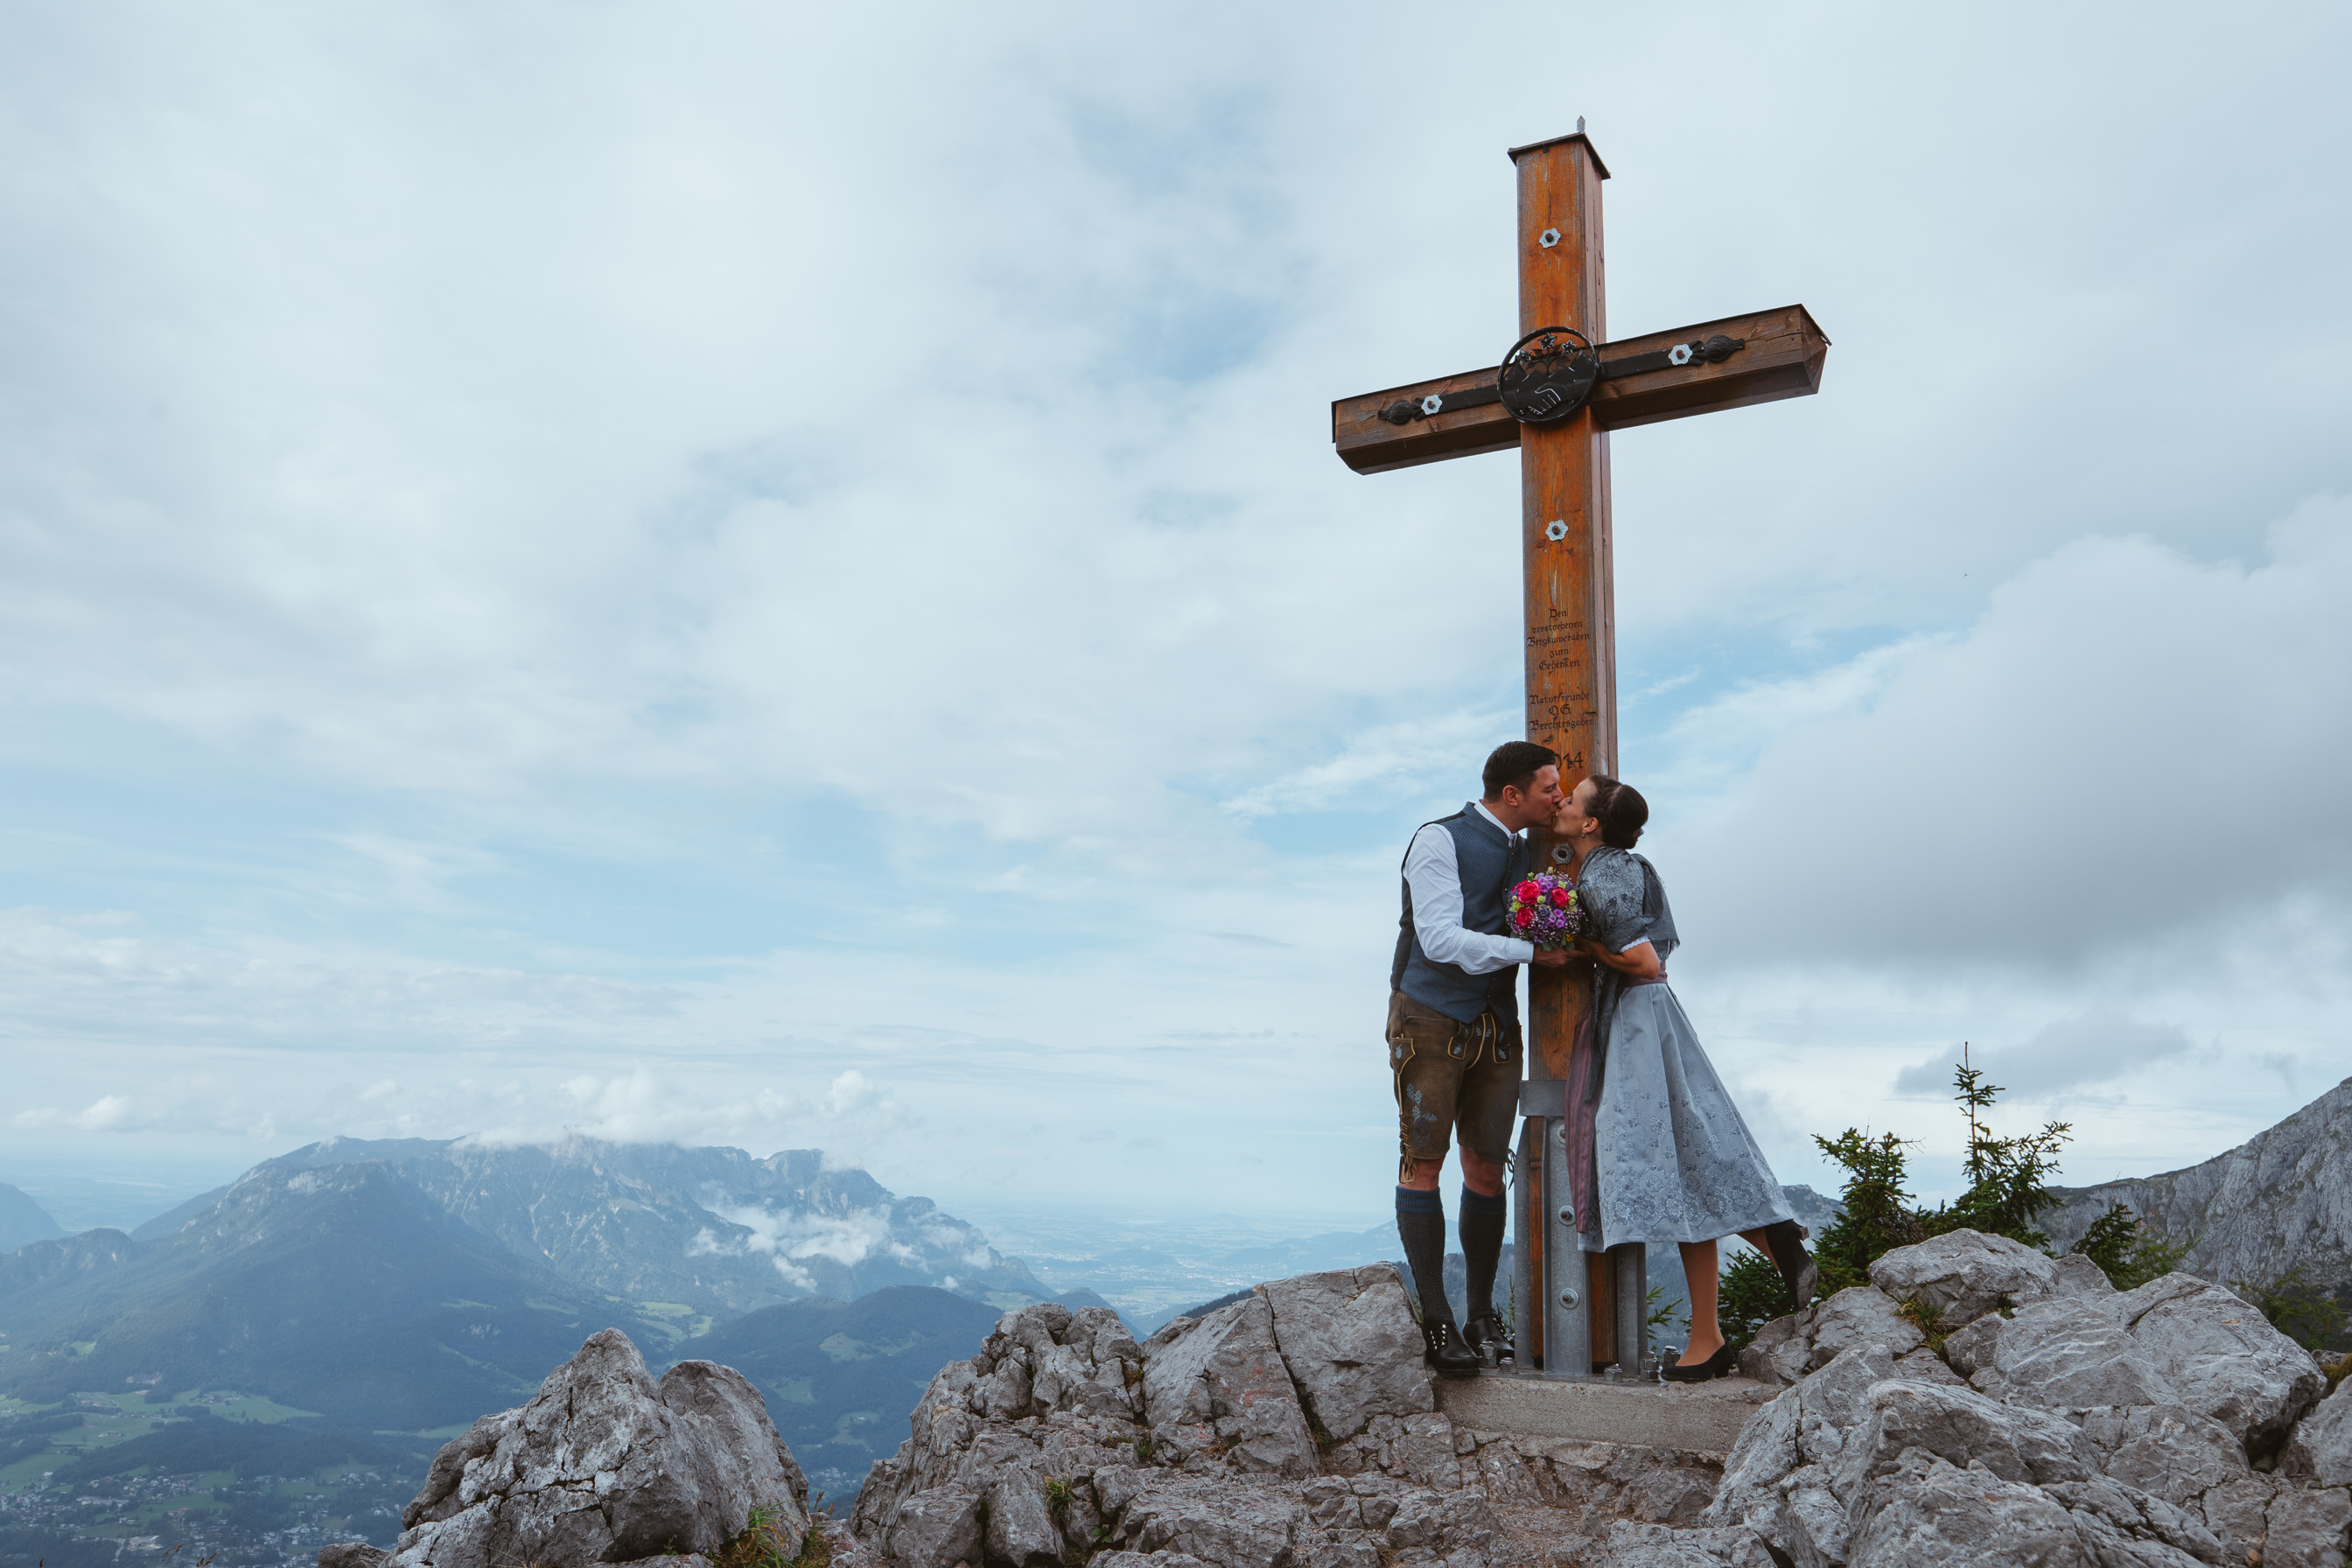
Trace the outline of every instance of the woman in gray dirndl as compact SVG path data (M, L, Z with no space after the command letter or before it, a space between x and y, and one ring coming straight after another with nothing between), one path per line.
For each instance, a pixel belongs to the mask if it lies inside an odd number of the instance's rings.
M1583 923L1578 949L1598 963L1595 999L1570 1057L1568 1129L1571 1197L1582 1247L1589 1251L1629 1242L1678 1243L1689 1289L1690 1342L1666 1379L1695 1382L1724 1374L1735 1364L1717 1317L1717 1241L1737 1234L1774 1260L1790 1289L1791 1311L1811 1299L1817 1276L1780 1186L1714 1069L1666 981L1664 965L1679 941L1655 868L1633 849L1649 813L1639 792L1613 779L1597 774L1580 783L1552 826L1555 838L1570 847Z

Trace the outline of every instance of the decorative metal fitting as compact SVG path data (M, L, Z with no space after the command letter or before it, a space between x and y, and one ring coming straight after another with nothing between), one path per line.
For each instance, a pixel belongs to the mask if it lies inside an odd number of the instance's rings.
M1556 227L1549 227L1543 231L1538 237L1539 246L1547 249L1554 247L1559 244L1562 237L1560 230Z
M1546 538L1556 542L1563 540L1567 537L1569 530L1564 521L1556 520L1547 524L1545 531Z
M1560 1301L1563 1308L1573 1309L1580 1303L1579 1294L1572 1288L1560 1292Z
M1573 848L1570 845L1562 844L1553 847L1551 853L1552 858L1556 864L1567 865L1573 859Z
M1507 411L1521 423L1548 423L1568 416L1582 405L1601 374L1601 365L1591 342L1580 331L1561 325L1537 329L1515 343L1501 364L1496 380L1499 397Z
M1674 345L1668 352L1668 361L1671 365L1679 366L1688 363L1693 356L1692 345L1685 343Z
M1574 1212L1572 1208L1564 1206L1558 1211L1558 1216L1560 1222L1565 1225L1574 1225Z
M1433 394L1424 396L1420 402L1420 411L1425 416L1434 416L1444 408L1444 398L1442 395Z

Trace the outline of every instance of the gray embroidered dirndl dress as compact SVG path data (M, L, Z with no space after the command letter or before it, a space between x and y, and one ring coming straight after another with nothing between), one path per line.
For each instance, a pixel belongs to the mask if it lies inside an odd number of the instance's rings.
M1634 981L1605 966L1596 966L1600 978L1593 1007L1572 1053L1569 1089L1571 1194L1582 1247L1589 1251L1629 1242L1709 1241L1794 1216L1772 1172L1719 1079L1667 983ZM1584 931L1615 953L1650 941L1664 966L1679 942L1655 868L1638 853L1604 847L1591 851L1577 879Z

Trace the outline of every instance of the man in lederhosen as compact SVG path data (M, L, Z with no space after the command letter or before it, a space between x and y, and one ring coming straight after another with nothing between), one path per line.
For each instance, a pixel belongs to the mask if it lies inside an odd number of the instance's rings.
M1507 1345L1507 1333L1491 1300L1507 1213L1504 1191L1507 1156L1514 1131L1523 1051L1517 997L1518 964L1564 965L1566 951L1538 952L1530 942L1506 933L1512 886L1528 873L1524 829L1549 822L1564 801L1556 752L1529 742L1511 742L1496 749L1484 765L1483 798L1417 830L1402 862L1403 910L1392 972L1387 1035L1399 1112L1402 1152L1396 1197L1397 1226L1421 1303L1428 1364L1444 1376L1472 1376L1480 1363L1481 1344ZM1450 1140L1458 1126L1463 1182L1458 1233L1467 1274L1467 1325L1458 1330L1444 1290L1444 1214L1438 1184Z

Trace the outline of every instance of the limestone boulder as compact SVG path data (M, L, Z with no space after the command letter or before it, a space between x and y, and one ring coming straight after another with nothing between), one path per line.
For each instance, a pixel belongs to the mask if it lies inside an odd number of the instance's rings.
M2128 1330L2135 1353L2162 1371L2181 1404L2219 1422L2256 1455L2277 1449L2296 1422L2326 1393L2326 1380L2305 1351L2268 1323L2260 1311L2223 1288L2174 1273L2105 1303Z
M1153 1337L1147 1349L1141 1388L1153 1446L1174 1455L1199 1454L1220 1458L1244 1470L1302 1478L1318 1473L1317 1447L1298 1396L1274 1336L1273 1313L1263 1293L1196 1320L1179 1319Z
M2142 1521L2129 1530L2089 1509L2076 1510L2055 1494L2071 1482L2049 1489L2001 1479L1986 1468L1961 1468L1929 1454L1906 1455L1895 1472L1872 1489L1854 1512L1847 1568L1935 1568L1963 1564L1996 1568L2031 1563L2043 1568L2184 1568L2219 1562L2218 1542L2210 1556L2200 1556L2161 1537L2163 1526Z
M1916 1300L1931 1313L1938 1313L1947 1332L2003 1308L2012 1308L2060 1293L2060 1273L2056 1261L2038 1250L2007 1238L1962 1229L1886 1253L1869 1267L1870 1282L1894 1301Z
M705 1362L681 1363L656 1384L634 1345L616 1329L593 1335L571 1362L552 1372L526 1405L485 1417L436 1455L422 1490L403 1513L404 1531L390 1556L396 1568L499 1568L518 1562L550 1565L615 1563L669 1553L708 1553L744 1530L752 1508L763 1509L789 1551L796 1552L807 1528L804 1479L767 1416L761 1395L739 1373Z
M2070 1253L2053 1259L2057 1276L2055 1289L2057 1294L2100 1299L2117 1295L2116 1288L2104 1270L2090 1258L2082 1255Z
M2060 1411L2079 1411L2095 1407L2186 1403L2179 1392L2140 1348L2116 1313L2079 1297L2055 1297L2029 1303L2006 1320L1988 1314L1947 1342L1946 1352L1956 1370L1967 1365L1973 1386L2000 1401Z
M2250 1474L2207 1489L2199 1500L2200 1511L2209 1531L2221 1542L2226 1562L2231 1565L2256 1563L2267 1531L2267 1510L2279 1484L2267 1475Z
M1711 1528L1675 1530L1659 1524L1636 1521L1614 1521L1601 1545L1588 1560L1596 1568L1775 1568L1775 1560L1754 1532L1742 1529Z
M1828 1364L1841 1352L1860 1345L1875 1344L1900 1357L1925 1344L1923 1330L1902 1314L1895 1300L1873 1286L1855 1286L1763 1326L1739 1357L1741 1373L1771 1387L1785 1387Z
M2267 1510L2266 1530L2262 1549L2263 1568L2339 1568L2346 1559L2348 1532L2352 1532L2352 1493L2343 1488L2309 1489L2283 1489L2273 1497Z
M1398 1271L1392 1265L1310 1274L1260 1286L1269 1307L1275 1342L1305 1410L1331 1439L1348 1439L1361 1434L1378 1415L1408 1417L1437 1409L1431 1375L1423 1365L1423 1342Z
M2231 1431L2206 1416L2174 1404L2088 1410L2081 1418L2081 1435L2101 1474L2179 1506L2189 1506L2214 1488L2240 1480L2252 1474L2242 1445Z
M1213 1568L1248 1568L1293 1561L1303 1531L1309 1528L1304 1500L1281 1489L1253 1486L1235 1478L1220 1477L1153 1488L1126 1507L1113 1544L1147 1554L1167 1552L1189 1556Z
M2278 1458L2279 1475L2322 1487L2352 1486L2352 1379L2347 1379L2299 1421Z
M2041 1410L2003 1405L1967 1387L1890 1381L1872 1384L1864 1394L1866 1415L1829 1466L1829 1489L1845 1504L1857 1500L1874 1479L1894 1473L1904 1455L1916 1451L1934 1455L1959 1468L1981 1468L2005 1480L2042 1486L2090 1479L2095 1472L2078 1429L2065 1419Z
M1014 1463L999 1468L990 1479L984 1499L984 1540L989 1560L1015 1568L1058 1568L1064 1546L1063 1533L1054 1516L1043 1478L1027 1463Z

